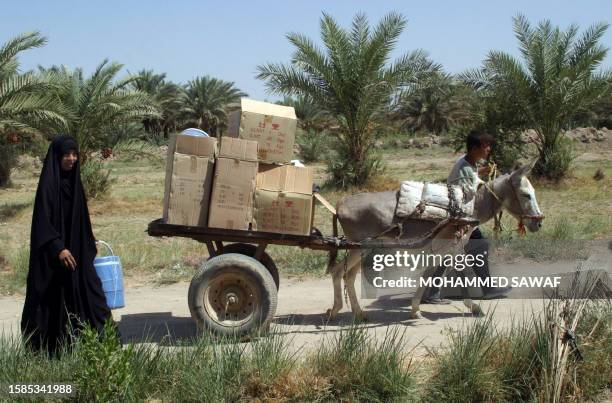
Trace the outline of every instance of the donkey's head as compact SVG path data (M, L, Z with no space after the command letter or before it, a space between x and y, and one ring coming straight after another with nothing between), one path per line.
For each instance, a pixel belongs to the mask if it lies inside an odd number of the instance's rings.
M519 229L527 228L531 232L537 232L541 227L544 216L539 207L536 198L534 189L527 176L533 167L534 163L513 171L507 178L507 186L505 186L502 205L507 211L519 221Z

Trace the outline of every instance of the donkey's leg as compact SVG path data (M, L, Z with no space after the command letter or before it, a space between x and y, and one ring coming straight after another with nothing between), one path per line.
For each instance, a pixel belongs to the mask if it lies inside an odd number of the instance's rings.
M424 294L426 287L421 286L419 285L411 301L411 308L410 319L418 319L422 318L420 311L420 303ZM423 273L422 278L425 279L432 277L435 272L436 268L435 266L424 269L426 270Z
M483 315L482 310L479 305L472 300L469 294L468 288L464 286L461 289L463 300L464 305L469 309L472 314L480 316ZM463 280L465 277L465 271L460 271L458 275Z
M356 294L355 285L355 280L357 275L361 268L360 260L354 265L350 268L345 278L345 283L352 311L356 319L361 320L366 320L366 316L361 308Z
M344 259L339 261L331 270L333 284L334 298L333 308L327 310L327 314L330 319L334 319L343 306L342 297L342 280L345 273L345 267L347 270L354 264L356 259L360 259L360 254L356 251L350 251L345 261Z
M333 307L327 310L327 314L329 318L333 320L341 309L343 305L342 300L342 279L344 271L344 263L345 262L341 261L334 266L331 271L333 286L333 292L334 298Z

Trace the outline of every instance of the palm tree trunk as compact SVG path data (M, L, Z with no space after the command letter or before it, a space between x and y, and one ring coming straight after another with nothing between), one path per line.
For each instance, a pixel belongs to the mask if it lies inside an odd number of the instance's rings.
M6 187L10 185L10 181L11 171L15 164L16 156L13 147L10 145L6 145L0 144L0 188Z

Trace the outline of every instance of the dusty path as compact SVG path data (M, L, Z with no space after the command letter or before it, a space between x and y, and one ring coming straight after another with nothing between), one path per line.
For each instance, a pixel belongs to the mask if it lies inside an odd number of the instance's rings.
M125 340L132 342L143 342L148 337L150 341L165 344L173 344L180 340L187 341L197 335L196 328L190 316L187 304L188 282L183 282L161 287L145 286L126 289L126 307L113 312ZM311 348L353 321L353 316L346 305L336 320L327 323L324 313L332 304L331 280L327 278L298 280L281 278L277 314L271 331L289 337L290 344L294 349ZM406 348L411 349L418 346L417 352L424 352L426 347L434 348L444 344L448 329L456 329L470 322L478 319L468 314L461 301L455 301L450 305L422 305L423 319L413 320L409 318L409 295L394 295L373 300L361 300L362 305L368 314L368 321L363 325L377 337L382 337L389 328L397 328L405 333ZM519 319L524 315L531 315L532 310L540 311L543 304L541 299L522 299L521 290L516 289L509 295L513 298L480 302L486 312L493 312L494 321L501 326L509 326L513 317ZM501 275L501 273L550 275L561 273L569 273L575 270L576 262L557 262L553 264L517 263L493 266L491 275ZM17 333L24 298L4 297L0 299L0 327L4 332ZM164 338L168 333L173 337Z
M124 340L134 342L143 342L148 337L151 342L175 343L179 340L185 340L196 336L196 328L191 318L187 304L188 282L183 282L161 287L144 286L126 290L126 307L113 311L114 318L118 321ZM278 308L272 331L290 337L292 347L296 349L313 347L327 335L338 331L353 322L353 315L346 306L335 321L327 322L324 313L332 304L331 279L311 279L300 281L289 279L281 279ZM368 320L364 325L371 332L381 336L390 327L406 328L407 347L411 348L422 342L423 346L436 347L445 341L444 331L446 327L457 328L467 321L476 320L467 311L460 301L455 301L450 305L422 305L424 319L414 320L409 319L409 298L402 295L376 300L362 300L362 305L368 314ZM489 311L496 304L495 315L501 324L512 314L521 314L521 310L529 311L532 305L537 309L542 305L539 300L499 300L483 302L482 307ZM0 303L3 308L0 314L0 323L5 332L17 333L23 302L21 298L2 297ZM173 340L162 341L165 334L171 334Z

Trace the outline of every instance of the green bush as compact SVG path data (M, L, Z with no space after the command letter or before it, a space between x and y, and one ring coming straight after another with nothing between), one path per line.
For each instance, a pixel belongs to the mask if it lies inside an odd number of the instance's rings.
M104 130L104 132L100 139L100 146L105 147L114 148L119 143L127 140L144 139L146 135L140 122L122 122L117 124L114 124Z
M566 138L559 138L552 146L548 148L546 152L542 152L541 155L533 169L534 174L539 177L544 177L551 180L557 181L566 176L570 169L572 163L576 156L573 150L573 144L571 140Z
M87 198L93 199L100 198L108 194L112 185L115 180L109 176L112 174L110 169L105 168L103 162L97 159L89 158L83 165L81 169L81 177Z
M327 171L329 177L326 185L336 188L346 188L352 186L361 186L367 183L368 178L382 175L385 171L382 155L379 151L372 148L365 149L363 159L357 159L353 157L353 153L345 143L338 139L332 143L332 151L326 155Z
M612 352L612 304L610 299L593 302L588 306L576 331L579 343L584 360L578 364L576 375L576 383L572 385L574 393L585 399L593 399L605 388L612 388Z
M428 380L423 399L424 401L439 402L471 402L494 401L500 400L504 393L503 388L496 373L489 368L491 352L497 342L494 336L495 332L492 321L492 316L488 316L474 322L466 328L450 335L449 346L447 350L434 353L435 364L432 377Z
M132 357L134 353L134 345L130 345L123 350L114 324L109 320L104 327L104 331L99 335L97 331L86 324L77 342L75 351L81 368L75 375L76 384L82 398L88 401L104 402L125 401L126 397L130 395L130 390L132 382Z
M365 401L372 402L405 401L415 392L415 383L406 361L406 357L403 351L404 337L397 329L393 330L388 329L381 341L377 341L364 327L353 325L346 329L342 330L334 337L323 342L317 351L312 364L316 375L327 379L330 384L329 396L316 396L320 400Z
M299 155L302 160L307 163L321 160L324 156L327 150L327 134L323 131L319 132L311 130L300 134L296 138L296 142L299 147Z

